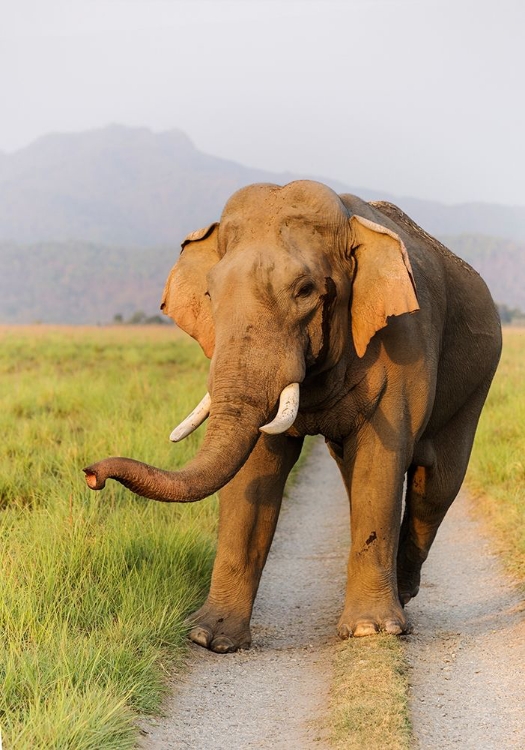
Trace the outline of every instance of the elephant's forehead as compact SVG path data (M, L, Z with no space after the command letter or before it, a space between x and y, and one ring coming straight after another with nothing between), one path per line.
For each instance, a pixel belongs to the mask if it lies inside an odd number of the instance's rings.
M321 250L322 242L315 246L308 242L291 247L290 243L261 240L257 240L241 242L229 248L220 261L211 268L208 274L208 282L216 294L221 290L230 294L239 287L245 291L249 288L262 290L267 301L291 285L300 277L307 276L320 281L330 274L330 262Z
M342 222L346 219L344 208L338 196L329 188L319 183L305 180L290 183L284 187L262 184L252 185L242 189L233 195L226 205L221 222L226 227L249 228L253 231L265 232L270 227L275 229L294 221L298 224L315 225L321 228Z
M209 275L216 280L238 280L240 284L251 278L258 282L272 280L277 282L287 277L292 279L299 275L310 272L314 264L307 253L290 252L284 247L275 243L263 242L240 245L227 253L222 260L210 270Z
M273 254L282 258L286 254L309 250L315 252L326 246L326 238L337 234L337 227L334 222L320 221L314 217L303 214L272 214L267 215L232 217L221 224L220 233L221 255L240 251L244 254L248 252L264 251L264 255Z

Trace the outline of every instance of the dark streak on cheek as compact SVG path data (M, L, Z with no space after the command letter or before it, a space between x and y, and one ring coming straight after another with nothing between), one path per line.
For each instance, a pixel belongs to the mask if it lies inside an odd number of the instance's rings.
M336 287L332 277L325 277L326 293L321 297L322 305L322 311L321 328L322 330L321 347L315 358L314 365L321 365L329 354L330 342L330 327L332 319L332 314L336 299Z

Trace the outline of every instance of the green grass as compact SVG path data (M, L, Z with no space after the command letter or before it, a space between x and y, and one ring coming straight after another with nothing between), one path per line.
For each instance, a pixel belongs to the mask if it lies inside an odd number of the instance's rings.
M481 417L467 477L467 481L473 495L480 514L486 521L507 564L514 574L525 581L525 328L506 328L504 332L504 342L501 362Z
M108 455L130 455L171 469L183 464L195 450L200 437L198 432L178 447L168 443L169 431L199 401L205 390L207 363L195 344L177 339L174 330L55 329L0 329L0 559L2 594L0 602L0 723L6 749L62 748L72 750L133 747L136 737L135 716L157 711L165 688L165 674L180 656L185 636L184 617L201 600L209 579L217 518L214 500L189 506L163 505L138 499L113 482L100 495L86 489L81 467Z

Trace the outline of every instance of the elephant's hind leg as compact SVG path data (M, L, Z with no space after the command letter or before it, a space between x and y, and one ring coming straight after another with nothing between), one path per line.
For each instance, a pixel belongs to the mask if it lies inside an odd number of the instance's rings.
M398 589L400 601L404 605L419 592L422 564L426 559L439 527L449 508L459 491L466 472L479 416L485 399L487 388L475 394L436 435L426 439L425 459L431 458L426 465L413 464L408 471L405 510L401 527L397 566Z

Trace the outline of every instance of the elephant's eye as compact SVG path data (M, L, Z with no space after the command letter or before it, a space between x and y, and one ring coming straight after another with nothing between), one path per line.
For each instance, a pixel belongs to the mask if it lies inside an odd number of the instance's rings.
M313 282L307 281L300 285L295 294L296 298L305 298L310 296L315 290L315 286Z
M210 300L211 298L209 291L206 291L204 294L204 296L207 296Z

